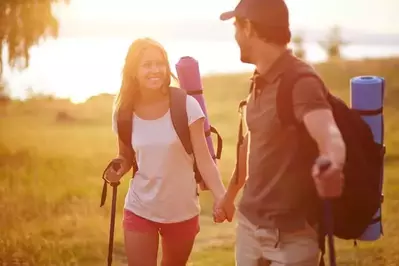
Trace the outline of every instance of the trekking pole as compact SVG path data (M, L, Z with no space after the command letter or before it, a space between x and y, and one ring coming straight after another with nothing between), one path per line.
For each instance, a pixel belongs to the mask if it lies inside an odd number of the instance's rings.
M109 240L108 259L108 266L111 266L112 264L112 258L114 239L115 217L116 213L117 190L117 188L119 184L119 182L117 183L111 183L110 185L112 186L113 190L112 198L111 213L110 225Z
M332 204L330 200L326 199L323 203L324 207L324 222L326 227L328 238L328 242L329 256L330 266L336 266L336 260L335 249L333 231L333 213ZM319 159L315 162L318 164L320 170L320 174L327 170L330 167L331 163L329 160L325 159Z
M104 204L106 200L107 192L107 184L109 184L113 189L112 197L111 210L110 226L109 231L109 235L108 256L108 266L112 265L112 258L114 239L115 217L116 213L117 191L118 186L121 182L110 182L105 178L105 174L107 170L111 167L112 167L114 171L118 171L121 167L121 162L118 160L113 160L106 168L104 171L103 176L104 183L103 187L101 201L100 206L101 208Z

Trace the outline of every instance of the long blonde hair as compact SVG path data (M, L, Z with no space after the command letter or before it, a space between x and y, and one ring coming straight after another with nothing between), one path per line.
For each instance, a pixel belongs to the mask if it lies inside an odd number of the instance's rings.
M125 112L130 115L134 108L135 104L140 97L139 85L137 81L137 75L140 61L144 51L150 48L155 48L159 50L163 56L163 59L167 68L167 73L164 85L164 87L169 87L171 82L171 78L177 79L171 71L170 67L167 53L163 46L158 42L150 38L139 38L134 41L130 46L127 54L125 58L125 63L122 72L122 80L120 89L116 97L114 105L114 111L117 113Z

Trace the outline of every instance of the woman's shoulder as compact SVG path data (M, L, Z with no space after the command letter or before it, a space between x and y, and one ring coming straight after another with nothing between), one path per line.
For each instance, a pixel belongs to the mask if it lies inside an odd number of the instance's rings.
M183 89L171 86L171 93L175 93L178 92L180 97L181 96L184 95L179 93L184 93L186 99L185 101L187 114L189 118L194 117L198 118L199 117L204 116L204 114L201 106L198 100L193 96L186 93Z
M194 96L187 94L187 98L186 103L190 105L199 105L198 101L197 100Z
M187 95L186 103L186 107L188 112L193 111L197 111L202 110L200 104L197 99L193 96L191 95Z

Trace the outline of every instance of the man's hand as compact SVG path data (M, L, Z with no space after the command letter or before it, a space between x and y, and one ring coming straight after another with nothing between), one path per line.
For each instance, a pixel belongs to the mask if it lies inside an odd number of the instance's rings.
M230 222L231 222L234 216L235 210L234 200L229 199L227 192L219 201L215 202L214 206L213 217L215 222L217 223L221 223L225 221L226 219Z
M339 165L330 159L323 157L319 157L316 161L314 165L312 170L312 174L319 196L323 198L333 198L340 197L342 193L343 189L344 182L344 178L342 170L342 166Z

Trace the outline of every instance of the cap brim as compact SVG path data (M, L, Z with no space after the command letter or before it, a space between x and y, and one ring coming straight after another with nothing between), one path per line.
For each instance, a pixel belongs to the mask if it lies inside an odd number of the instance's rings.
M227 20L231 19L231 18L235 17L235 11L227 11L229 12L225 12L220 15L220 20L224 21Z

